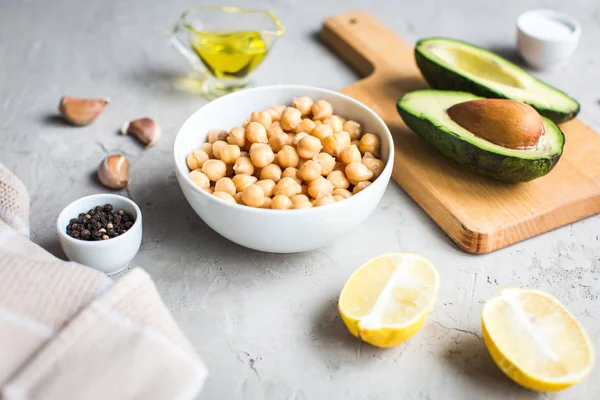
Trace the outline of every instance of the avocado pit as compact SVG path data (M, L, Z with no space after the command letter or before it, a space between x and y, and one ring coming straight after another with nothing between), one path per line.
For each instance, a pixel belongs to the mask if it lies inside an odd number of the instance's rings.
M536 146L540 138L544 133L544 124L542 118L534 108L527 104L511 100L501 99L483 99L468 101L456 104L447 109L447 113L452 120L475 135L495 144L512 149L530 148Z

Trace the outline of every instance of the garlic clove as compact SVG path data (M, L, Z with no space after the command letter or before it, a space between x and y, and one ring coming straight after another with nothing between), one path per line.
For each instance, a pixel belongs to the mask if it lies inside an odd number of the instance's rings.
M95 120L104 110L109 101L108 99L87 99L64 96L61 99L59 106L59 110L62 116L70 123L77 126L84 126L89 124Z
M127 122L122 126L121 133L124 135L129 134L135 137L147 147L153 146L157 142L160 135L160 128L157 122L150 118L147 117Z
M107 187L113 189L123 189L129 184L129 161L125 156L118 154L107 156L100 164L97 173L98 177L101 183Z

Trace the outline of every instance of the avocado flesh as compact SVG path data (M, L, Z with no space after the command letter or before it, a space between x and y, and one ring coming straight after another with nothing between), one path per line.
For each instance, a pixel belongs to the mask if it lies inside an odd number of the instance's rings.
M435 89L466 91L480 96L492 98L504 98L523 102L532 106L542 115L558 123L570 120L578 114L580 107L578 102L561 91L537 79L519 67L500 56L496 54L465 42L444 38L430 38L419 41L415 48L415 56L417 64L428 83Z
M505 182L513 183L530 181L549 173L556 164L561 156L565 140L564 135L555 123L546 118L542 117L545 133L541 137L536 146L520 149L511 149L495 144L475 135L451 119L446 110L455 104L482 98L469 93L461 92L433 90L420 90L407 93L398 100L397 108L407 126L437 149L442 154L468 170Z

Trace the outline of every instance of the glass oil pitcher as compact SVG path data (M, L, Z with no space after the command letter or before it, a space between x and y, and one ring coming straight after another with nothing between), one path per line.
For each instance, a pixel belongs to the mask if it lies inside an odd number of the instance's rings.
M170 40L174 46L190 63L194 68L208 75L202 89L210 97L217 97L248 86L250 75L262 62L278 38L284 34L284 27L274 14L265 10L249 10L232 7L196 7L185 11L172 29Z

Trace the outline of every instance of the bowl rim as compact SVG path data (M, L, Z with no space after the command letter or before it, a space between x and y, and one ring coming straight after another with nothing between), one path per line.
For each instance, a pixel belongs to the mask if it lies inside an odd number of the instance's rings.
M88 195L76 199L65 206L58 215L56 222L57 231L60 236L68 241L77 245L86 246L105 246L120 243L120 239L132 232L134 227L140 225L142 218L142 214L138 205L132 200L124 196L108 193L101 193L99 194ZM122 200L129 204L134 208L137 215L132 227L123 234L108 240L92 241L88 241L76 239L66 234L65 227L61 225L60 221L62 220L66 210L78 202L89 199L93 199L94 198L110 198Z
M516 22L517 29L524 35L540 42L553 43L566 43L578 40L582 30L580 22L575 18L567 14L555 10L542 8L540 9L535 9L529 10L519 15ZM537 15L547 17L554 17L560 21L570 24L572 28L572 32L567 37L560 39L542 38L526 31L524 27L527 26L526 19L534 15Z
M357 201L352 199L357 196L366 196L365 192L371 189L374 190L371 186L385 173L389 172L391 177L391 170L393 169L395 148L393 138L388 126L379 115L370 108L361 102L339 92L314 86L298 85L267 85L243 90L225 95L202 106L192 113L183 123L180 127L175 137L173 147L173 157L176 171L182 175L181 177L190 188L197 193L210 199L219 202L225 206L258 214L279 214L293 211L293 215L305 214L322 210L332 210L328 207L341 207L353 205ZM188 177L189 172L180 170L177 158L176 150L178 138L182 129L192 117L206 106L250 92L258 92L272 90L275 89L285 89L301 91L318 91L330 95L339 97L362 108L384 127L384 133L388 140L389 144L389 152L386 164L379 177L370 185L358 193L338 202L320 207L315 207L304 209L291 209L285 210L258 208L237 204L233 204L212 195L196 186ZM387 186L389 180L384 184Z

